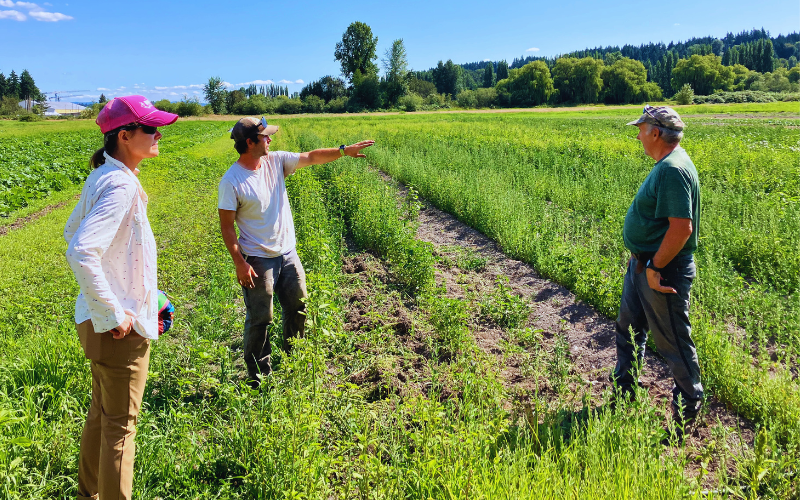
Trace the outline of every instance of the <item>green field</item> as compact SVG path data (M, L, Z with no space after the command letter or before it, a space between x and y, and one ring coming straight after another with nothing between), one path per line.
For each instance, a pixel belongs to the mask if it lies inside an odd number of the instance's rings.
M415 239L415 193L497 241L508 255L527 262L612 318L616 312L626 254L620 238L625 210L653 162L642 153L633 128L624 126L637 109L555 112L279 118L281 129L271 149L304 150L374 138L367 162L347 159L301 171L288 182L297 229L299 252L308 273L309 334L279 364L269 392L253 393L242 384L241 341L243 306L216 220L216 182L236 156L227 133L230 122L183 121L166 129L159 158L143 163L141 179L150 197L149 213L159 247L159 287L172 294L177 309L175 330L155 344L137 439L135 498L796 498L800 493L800 381L800 293L800 120L776 105L691 107L684 144L701 174L703 210L692 316L705 384L716 398L757 425L756 444L732 451L720 443L707 456L722 465L711 486L684 472L693 456L677 444L664 448L663 410L647 398L612 415L602 404L563 392L535 398L527 409L515 407L500 381L500 367L475 344L468 318L478 309L534 355L542 344L525 336L513 314L526 306L499 287L494 297L476 297L472 304L443 297L433 275L439 251ZM74 332L72 313L77 286L64 259L63 226L73 206L72 201L0 239L0 498L75 498L79 435L90 398L89 369ZM20 161L34 185L28 204L6 205L7 221L76 194L73 181L47 185L48 162L57 162L60 174L77 178L100 139L92 123L0 124L0 170L9 169L9 158L36 157L36 165ZM367 294L372 303L388 304L374 327L344 331L347 300ZM562 346L541 353L545 378L556 379L570 362ZM365 258L378 277L361 283L343 271L343 262ZM413 350L391 311L409 312L424 355ZM415 188L405 200L373 168ZM54 153L51 145L64 136L73 146ZM722 120L702 112L715 109L736 115ZM416 379L393 386L399 373L414 373ZM714 427L720 436L737 430Z

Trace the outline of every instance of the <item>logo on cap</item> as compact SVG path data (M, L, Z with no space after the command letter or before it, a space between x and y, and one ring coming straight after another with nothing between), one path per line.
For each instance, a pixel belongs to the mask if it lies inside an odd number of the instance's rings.
M141 107L145 108L146 109L152 108L153 106L150 101L145 99L146 100L141 101L140 103Z

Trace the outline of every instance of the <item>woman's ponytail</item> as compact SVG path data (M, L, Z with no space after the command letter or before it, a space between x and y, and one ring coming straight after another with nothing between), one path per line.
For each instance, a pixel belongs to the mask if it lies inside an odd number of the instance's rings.
M120 128L107 132L104 136L104 146L96 151L91 157L89 164L94 169L105 163L104 153L108 153L109 155L113 155L116 153L118 145L118 135L122 128Z

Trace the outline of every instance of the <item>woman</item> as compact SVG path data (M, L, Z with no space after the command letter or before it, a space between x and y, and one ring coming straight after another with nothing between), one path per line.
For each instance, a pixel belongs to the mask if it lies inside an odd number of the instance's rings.
M78 479L78 499L131 499L136 424L148 372L150 340L158 338L158 293L156 281L156 246L146 213L147 197L137 177L141 160L158 156L158 142L162 135L156 128L174 123L178 116L158 110L142 95L113 98L101 111L96 121L104 135L104 146L91 157L90 164L94 169L87 178L78 203L67 222L64 233L68 246L66 257L82 291L76 300L75 317L78 333L86 358L91 360L92 382L92 398L81 440Z

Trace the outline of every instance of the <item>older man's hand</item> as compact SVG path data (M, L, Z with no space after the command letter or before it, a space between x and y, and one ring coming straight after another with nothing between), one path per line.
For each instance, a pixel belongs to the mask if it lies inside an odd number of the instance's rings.
M666 286L661 285L661 273L647 267L646 271L646 275L649 287L654 290L663 293L677 294L677 292L674 288Z

